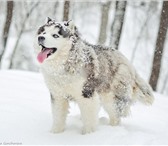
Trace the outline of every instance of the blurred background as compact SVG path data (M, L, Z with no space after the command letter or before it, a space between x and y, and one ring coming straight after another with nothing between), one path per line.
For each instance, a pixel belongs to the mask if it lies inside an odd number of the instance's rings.
M100 44L112 47L122 52L130 61L135 67L138 73L148 82L149 82L154 90L164 94L168 95L168 41L167 37L168 19L168 2L164 1L140 1L142 0L134 1L109 1L105 0L89 1L49 1L26 0L22 1L1 1L0 2L0 71L9 69L33 71L38 73L39 69L34 52L33 43L35 40L35 35L39 26L43 25L46 21L46 17L50 17L58 21L73 20L82 35L82 38L93 44Z

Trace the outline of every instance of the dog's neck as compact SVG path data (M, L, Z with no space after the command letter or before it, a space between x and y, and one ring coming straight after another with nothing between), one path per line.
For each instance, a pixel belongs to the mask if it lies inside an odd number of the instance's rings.
M77 72L87 66L89 65L87 64L91 64L93 60L96 60L95 53L94 49L90 46L85 44L87 43L86 42L82 40L82 39L78 37L78 41L77 39L76 41L72 46L69 52L69 55L67 60L65 64L65 70L68 72L72 73Z

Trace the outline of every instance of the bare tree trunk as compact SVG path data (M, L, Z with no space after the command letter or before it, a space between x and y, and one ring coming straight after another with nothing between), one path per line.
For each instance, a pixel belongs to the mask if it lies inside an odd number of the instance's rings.
M163 53L165 40L168 26L168 2L166 1L163 2L163 3L161 15L159 30L157 38L155 50L154 55L152 70L150 78L150 81L149 82L155 92L156 90L158 81L160 72L161 64L162 55Z
M119 44L122 31L124 20L125 13L127 4L127 1L116 1L115 15L114 20L111 27L111 35L110 44L113 48L118 50L118 48Z
M67 1L65 0L64 5L64 10L63 17L63 21L68 21L69 20L69 16L70 6L70 1Z
M15 53L16 55L16 50L18 46L19 42L21 38L21 36L23 33L25 26L26 23L29 17L32 13L35 8L39 5L39 2L35 2L37 3L33 6L32 7L29 12L28 11L25 17L21 26L21 29L19 33L18 37L16 41L16 43L14 47L14 49L12 53L9 65L10 70L12 68L13 68L14 59Z
M106 35L108 20L108 16L110 8L111 2L112 1L109 1L105 3L102 3L101 8L101 14L102 12L101 17L101 23L100 27L99 40L98 39L99 44L104 44L106 41L107 33Z
M8 38L9 32L10 27L11 25L13 14L14 2L12 1L7 1L7 10L6 21L4 25L3 34L2 38L3 36L3 48L1 52L0 53L0 65L1 63L2 57L5 51L6 46Z

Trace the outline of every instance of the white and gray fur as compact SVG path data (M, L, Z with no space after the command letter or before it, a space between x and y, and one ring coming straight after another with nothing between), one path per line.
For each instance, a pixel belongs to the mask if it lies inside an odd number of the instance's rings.
M98 123L98 114L101 104L108 114L110 119L109 124L113 126L119 124L121 117L129 116L131 104L138 100L147 105L151 105L154 99L151 88L137 73L134 68L124 56L120 52L109 47L105 47L100 45L92 45L87 42L82 40L77 30L72 21L61 23L56 22L50 18L46 24L39 28L37 38L41 36L45 37L44 46L49 47L56 47L57 51L46 59L41 65L41 71L51 95L53 119L53 123L52 132L57 133L64 131L66 118L68 113L69 101L75 101L79 106L83 123L83 128L82 133L85 134L95 131ZM38 41L36 39L36 54L41 50L41 46L38 45ZM51 38L53 33L57 33L60 37L56 39Z

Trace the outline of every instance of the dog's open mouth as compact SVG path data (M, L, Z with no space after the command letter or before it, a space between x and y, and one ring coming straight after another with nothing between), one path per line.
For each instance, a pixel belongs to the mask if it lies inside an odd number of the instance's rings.
M40 63L41 63L47 58L51 55L55 53L57 50L57 48L52 47L54 48L48 48L42 45L41 44L42 48L41 51L38 55L37 58Z

